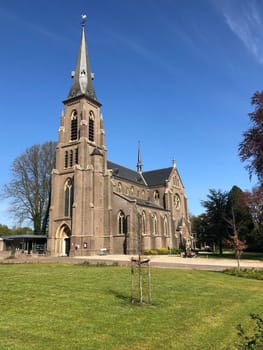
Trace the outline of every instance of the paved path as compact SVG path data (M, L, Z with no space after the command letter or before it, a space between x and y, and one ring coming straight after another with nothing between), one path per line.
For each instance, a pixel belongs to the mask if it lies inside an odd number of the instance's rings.
M165 256L158 256L149 256L151 262L151 266L156 267L163 268L196 269L200 270L221 271L228 268L237 267L237 261L233 259L216 259L203 257L191 258L183 258L171 255ZM125 265L129 264L132 256L124 255L111 255L99 256L99 255L83 257L56 257L34 256L21 255L11 259L0 255L0 263L59 263L80 264L84 263L97 264L105 264L109 265L114 264ZM241 260L241 268L254 268L263 269L263 261L253 260Z

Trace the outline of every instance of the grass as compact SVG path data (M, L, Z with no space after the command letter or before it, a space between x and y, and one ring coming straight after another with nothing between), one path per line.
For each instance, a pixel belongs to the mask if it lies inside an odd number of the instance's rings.
M234 268L230 269L228 269L223 272L230 275L233 275L239 277L252 279L263 280L263 270L259 269L252 268L248 269L247 268L241 269L238 272L238 269Z
M233 250L224 250L222 255L221 256L218 252L214 253L210 252L207 254L204 253L206 252L200 254L199 257L212 258L231 259L235 259L235 254ZM240 259L243 260L256 260L263 261L263 253L261 252L248 252L244 251Z
M211 349L234 350L237 337L236 325L241 323L245 326L249 323L250 313L256 313L263 315L262 281L245 279L214 272L186 270L152 269L152 290L153 304L149 306L130 303L130 272L128 267L94 267L82 265L32 264L25 265L9 264L0 266L0 298L1 302L0 325L0 349L24 349L103 350L127 350L182 349L189 348L193 350Z

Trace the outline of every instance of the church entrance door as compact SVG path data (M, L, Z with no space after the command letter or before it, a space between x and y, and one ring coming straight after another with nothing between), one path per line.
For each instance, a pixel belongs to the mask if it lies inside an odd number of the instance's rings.
M71 241L71 229L65 224L63 225L62 225L58 231L58 239L57 243L58 255L61 256L68 256L70 255Z
M70 254L70 237L68 237L64 239L64 252L65 254L63 255L69 256Z

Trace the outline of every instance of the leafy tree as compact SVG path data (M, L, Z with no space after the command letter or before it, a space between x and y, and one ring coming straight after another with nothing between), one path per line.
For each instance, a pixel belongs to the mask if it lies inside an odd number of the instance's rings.
M204 243L209 246L214 244L214 236L210 237L208 228L209 226L208 219L207 215L203 213L197 216L192 216L191 218L191 222L192 232L196 234L196 243L197 247L201 247Z
M212 239L218 244L220 254L224 253L223 252L223 241L228 237L229 233L226 221L228 193L220 190L209 189L209 193L207 196L207 200L201 202L202 206L206 209L207 223L207 235Z
M247 131L243 133L243 140L239 146L239 155L242 161L248 161L248 165L245 167L248 169L250 177L251 177L253 173L256 175L261 185L263 184L263 91L259 92L258 91L252 96L251 103L255 108L254 112L249 113L249 117L252 125Z
M255 228L253 234L250 238L249 247L250 250L258 251L262 251L263 249L263 186L261 185L256 187L254 187L249 193L248 191L245 193L246 197L246 202L248 206L251 217L252 216L254 223Z
M10 210L14 215L20 224L25 221L30 221L33 225L34 234L45 234L47 231L51 192L51 172L55 165L55 155L56 143L51 141L38 145L34 145L29 148L14 160L11 168L12 176L12 180L2 188L2 197L11 198L11 205Z
M231 226L233 229L233 221L235 222L235 226L237 230L240 239L248 241L250 236L253 235L255 228L253 217L250 213L249 207L247 203L247 194L238 187L234 185L228 194L227 213L227 221L231 222Z
M6 225L4 225L0 224L0 236L4 235L8 235L11 234L11 229Z

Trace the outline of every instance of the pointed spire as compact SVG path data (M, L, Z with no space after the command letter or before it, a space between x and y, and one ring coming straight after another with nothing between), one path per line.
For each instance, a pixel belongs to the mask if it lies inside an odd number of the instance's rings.
M137 172L141 174L142 172L142 167L143 165L141 160L140 145L140 141L138 141L138 153L137 168Z
M73 82L67 99L82 95L85 95L96 102L97 100L96 94L92 82L93 78L93 74L91 73L89 59L87 46L86 42L85 29L86 15L82 15L82 29L81 40L76 67L75 71L72 74Z

